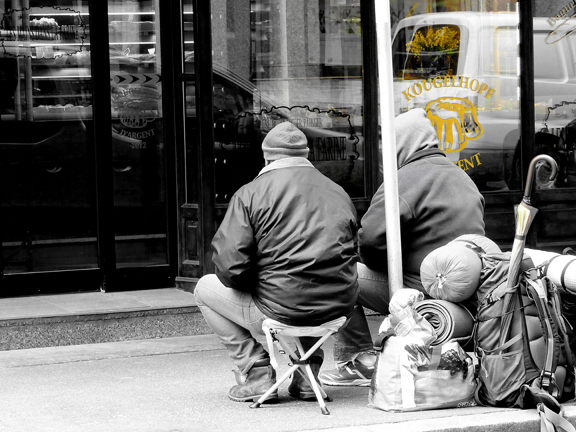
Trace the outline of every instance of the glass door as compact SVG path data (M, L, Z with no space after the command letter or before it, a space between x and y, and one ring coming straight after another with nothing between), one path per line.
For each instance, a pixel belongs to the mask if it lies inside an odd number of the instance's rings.
M46 6L43 2L23 0L0 0L0 236L2 244L2 271L4 275L62 270L95 268L98 264L96 236L96 212L93 145L91 123L93 119L88 1L79 0L64 6Z
M0 296L7 290L16 295L33 292L106 289L124 290L172 286L174 269L168 266L167 183L160 35L160 1L109 0L107 4L94 4L89 11L89 1L79 0L46 4L45 0L0 0L0 219L1 261ZM91 39L101 41L104 45L91 44Z
M110 57L110 87L112 127L114 205L114 225L117 267L167 264L167 249L165 151L162 104L162 77L160 39L159 1L110 0L108 4Z

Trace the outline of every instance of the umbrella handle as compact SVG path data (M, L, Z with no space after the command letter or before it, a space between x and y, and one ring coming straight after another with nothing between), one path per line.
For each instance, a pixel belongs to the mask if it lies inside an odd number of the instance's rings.
M551 171L549 180L551 181L555 179L558 172L558 166L555 160L550 156L545 154L541 154L536 156L531 160L528 171L527 178L527 182L525 188L524 194L523 201L530 204L531 196L536 164L540 161L545 161L550 165Z

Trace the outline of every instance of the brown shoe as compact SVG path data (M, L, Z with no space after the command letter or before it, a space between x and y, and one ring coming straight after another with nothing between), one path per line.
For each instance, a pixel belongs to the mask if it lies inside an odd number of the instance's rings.
M264 359L256 362L248 372L244 382L231 388L228 395L231 400L239 402L246 402L251 401L255 402L271 388L276 382L276 372L270 364L270 359ZM264 402L274 402L278 400L278 392L274 391Z

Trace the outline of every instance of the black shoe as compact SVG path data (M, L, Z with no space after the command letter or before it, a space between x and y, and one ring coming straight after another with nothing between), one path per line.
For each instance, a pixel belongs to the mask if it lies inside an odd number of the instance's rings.
M305 370L299 369L294 374L292 381L288 388L289 395L295 398L307 401L316 400L316 396L310 384L303 378L301 374L306 374ZM323 362L323 358L319 356L312 356L310 359L310 366L318 386L321 387L321 384L318 379L318 375Z

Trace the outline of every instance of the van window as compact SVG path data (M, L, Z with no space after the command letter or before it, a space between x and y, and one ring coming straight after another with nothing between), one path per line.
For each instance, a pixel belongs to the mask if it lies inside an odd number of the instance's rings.
M495 64L495 75L511 75L516 76L518 73L518 51L519 41L518 28L514 27L499 27L495 29L495 50L497 57Z
M519 36L517 27L498 27L494 29L493 38L489 43L485 43L483 47L484 53L480 64L485 75L508 76L512 76L516 77L518 75L519 47Z
M563 41L553 44L548 44L544 42L549 33L541 32L536 32L534 35L534 79L555 80L565 79L566 75L566 66L562 58L562 50L564 49L564 45Z
M401 29L395 39L393 49L394 60L393 61L395 77L409 80L426 79L442 75L455 75L458 67L461 33L459 27L454 25L434 25L421 27L413 33L413 27Z

